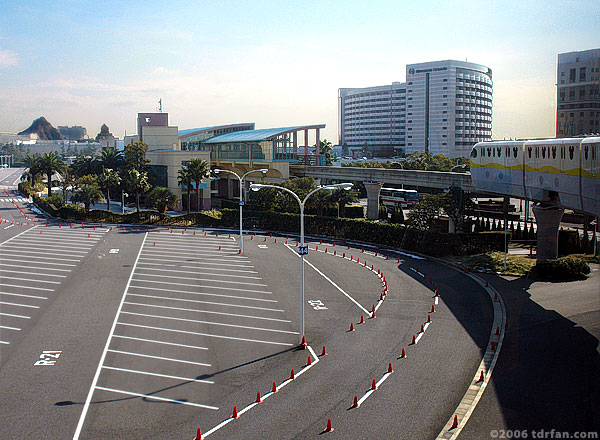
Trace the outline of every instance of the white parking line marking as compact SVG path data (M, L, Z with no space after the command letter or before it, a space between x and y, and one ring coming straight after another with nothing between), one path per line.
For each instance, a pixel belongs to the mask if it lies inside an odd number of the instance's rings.
M1 341L0 339L0 344L10 344L10 342L5 341Z
M284 309L276 309L268 308L253 306L240 305L236 304L224 303L188 299L167 297L149 295L145 295L130 293L128 292L127 296L135 296L152 298L186 302L214 305L228 307L232 307L245 308L259 310L269 311L284 312ZM135 287L134 285L130 287Z
M164 278L173 278L183 280L188 280L203 281L223 283L245 285L266 287L266 284L259 283L255 283L236 281L230 281L222 280L207 278L198 278L190 277L176 276L153 274L147 274L137 273L138 276L144 276Z
M33 269L48 270L66 272L71 272L71 270L69 269L47 268L45 267L41 268L37 266L33 267L29 266L17 265L13 264L9 264L2 262L0 262L0 268L3 267L13 267L29 269Z
M18 318L25 319L31 319L31 317L22 315L12 314L0 312L0 316L6 316Z
M265 331L270 332L292 334L298 334L298 332L283 330L272 329L240 325L223 323L189 319L172 317L160 315L146 314L130 312L123 311L120 313L130 315L164 319L179 321L190 322L212 325L246 329L251 330Z
M35 280L27 278L13 277L6 276L2 276L2 279L7 279L16 280L33 282L38 283L61 284L60 283L62 282L56 281L36 280Z
M0 301L0 304L16 306L21 307L30 308L34 308L38 309L40 308L39 306L22 304L8 302Z
M216 246L221 246L221 250L229 250L236 251L240 248L235 244L229 242L221 244L220 243L208 244L198 244L194 246L189 246L177 245L173 246L161 244L159 241L156 246L151 246L152 248L156 247L166 251L164 252L172 252L170 249L185 250L201 251L203 252L207 250L214 251ZM247 259L247 257L237 255L241 258Z
M179 380L201 383L210 384L214 384L213 381L182 377L150 372L143 371L139 370L134 370L128 369L109 366L102 366L103 369L107 369L117 371L130 373L137 374L153 376Z
M51 291L55 291L55 289L45 288L37 287L27 286L15 285L2 283L2 287L14 287L19 288L36 290Z
M0 295L6 295L13 296L24 297L34 299L40 299L45 300L49 299L47 297L30 295L14 293L6 292L0 292Z
M172 263L183 263L192 264L195 262L205 265L211 265L232 267L247 268L254 268L254 265L232 264L230 260L215 258L206 257L208 258L192 258L184 260L177 260L170 258L168 261ZM141 257L140 260L159 261L163 262L166 260L163 258L153 258ZM215 261L220 263L212 263ZM208 259L210 261L204 261ZM226 262L228 264L222 264Z
M247 270L232 269L216 268L200 266L190 266L175 264L148 263L140 262L138 266L145 266L150 265L154 266L171 267L182 268L199 269L203 269L217 271L227 271L245 273L254 273L254 274L258 273L257 271ZM245 267L254 267L252 266L242 266ZM214 265L219 265L223 266L224 265L218 264ZM205 264L210 264L209 262Z
M5 272L21 274L37 275L53 277L57 277L66 278L66 275L47 274L43 273L28 272L11 270L5 269L0 269L0 272ZM5 278L3 275L1 278Z
M5 329L12 330L21 331L22 329L14 327L1 325L0 326L1 329Z
M255 293L268 294L272 294L272 292L266 291L246 289L235 288L231 287L222 287L216 286L202 285L183 283L176 283L165 281L160 281L137 279L133 279L132 281L142 282L146 283L163 284L171 285L192 287L201 288L207 288L214 289L232 291L230 290L236 291L251 292ZM136 274L139 275L144 275L142 274Z
M253 276L235 275L215 273L210 273L194 271L185 271L172 269L168 269L146 268L138 267L138 270L155 271L167 272L182 273L192 274L207 275L219 276L235 278L256 279L261 280L262 278L257 276Z
M422 337L424 333L419 333L415 339L415 345L418 344L419 341Z
M210 296L222 298L238 299L254 301L265 302L270 302L274 303L278 302L277 300L249 297L221 294L216 293L200 292L187 291L183 290L171 289L157 288L133 285L129 287L132 288L148 290L164 291L169 292L182 293L194 295L206 296Z
M76 257L81 257L86 255L89 252L87 251L72 250L67 247L65 248L59 247L52 245L47 247L41 246L35 246L27 244L15 244L14 242L6 246L2 249L9 249L9 251L15 252L22 249L26 247L27 251L35 251L39 250L46 254L50 251L54 254L61 256L65 255L67 256L76 253L82 255L72 255Z
M177 307L165 306L149 304L142 303L128 302L126 301L124 304L134 305L141 306L159 308L170 309L175 310L188 311L198 313L214 314L218 315L245 318L254 319L258 319L271 321L278 322L290 323L292 321L282 319L263 317L249 315L237 314L233 314L221 312L209 311L204 310L192 309Z
M134 356L149 358L154 359L163 360L200 366L210 367L211 364L196 362L189 361L164 357L159 356L149 355L138 353L128 352L119 350L109 349L108 352Z
M218 410L218 407L184 401L173 399L164 398L156 396L120 390L96 386L95 388L99 390L107 391L122 394L140 397L154 400L163 401L185 405L203 408L207 409Z
M358 405L362 404L374 391L374 390L370 389L372 390L367 391L360 400L357 401ZM376 387L379 388L382 383L392 374L390 373L385 373L383 377L376 383Z
M8 239L1 243L0 242L0 246L4 245L4 244L9 242L30 231L38 227L36 226L34 226ZM8 227L7 227L3 229L8 229ZM15 225L11 225L11 227L13 226Z
M4 257L9 256L26 257L34 259L62 261L73 261L77 262L82 261L79 259L72 259L58 258L46 257L34 256L30 256L31 252L24 251L20 252L12 251L7 252L3 250L2 252L3 256ZM44 254L48 254L47 250ZM36 253L33 254L36 255Z
M14 224L10 224L12 225L7 226L4 228L5 230L10 228L14 227Z
M22 260L11 258L10 257L10 261L13 262L27 263L36 264L52 265L57 266L64 266L75 267L78 265L74 264L58 263L43 262L27 260ZM47 268L45 269L52 270L61 270L59 269L51 269ZM3 263L1 264L5 264L7 263Z
M158 344L171 345L180 347L196 349L203 350L209 350L207 347L195 346L175 343L148 339L134 337L119 335L113 335L114 338L119 338L135 340L145 342L155 343Z
M78 440L80 434L82 429L87 412L88 411L92 396L96 387L106 355L108 349L117 323L118 317L123 305L124 300L132 279L136 266L141 254L142 249L148 235L146 232L131 272L115 317L102 354L85 402L74 435L73 440Z
M78 241L49 238L42 234L43 235L31 236L23 236L19 238L16 242L25 244L29 242L39 244L41 243L54 246L78 248L89 249L94 248L86 238L85 241L86 245L81 245L77 243L83 243L83 240L76 240Z
M189 334L209 337L221 339L236 340L236 341L251 342L267 344L274 345L289 346L293 346L295 344L287 343L277 342L234 337L196 332L180 330L165 328L149 326L120 322L116 323L121 325L137 327L177 333Z

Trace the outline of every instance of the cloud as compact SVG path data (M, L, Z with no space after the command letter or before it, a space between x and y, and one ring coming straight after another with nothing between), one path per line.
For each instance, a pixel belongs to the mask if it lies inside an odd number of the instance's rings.
M0 68L3 68L12 66L16 66L19 62L19 58L18 54L14 52L7 49L1 49L0 47Z
M161 66L160 66L153 70L152 73L154 75L177 75L181 72L177 69L169 69L165 67Z

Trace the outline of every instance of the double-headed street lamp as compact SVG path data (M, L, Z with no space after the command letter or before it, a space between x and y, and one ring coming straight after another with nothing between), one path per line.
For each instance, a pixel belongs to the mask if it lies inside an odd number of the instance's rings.
M248 174L255 172L261 172L265 175L269 169L259 169L251 170L242 175L241 177L236 173L232 171L221 169L214 169L213 172L217 174L221 172L233 174L238 178L239 182L239 213L240 217L239 220L239 224L240 232L239 230L240 249L240 253L243 253L243 228L242 208L244 203L242 198L243 180Z
M305 246L304 241L304 207L307 200L311 195L320 190L330 190L339 189L350 190L354 184L350 183L340 183L342 184L327 185L319 187L308 193L306 197L302 200L292 191L287 188L275 185L259 184L253 184L249 187L254 191L257 191L263 188L273 188L285 191L291 194L298 202L300 206L300 240L299 253L301 258L300 269L300 338L304 337L304 259L304 255L308 253L308 246Z

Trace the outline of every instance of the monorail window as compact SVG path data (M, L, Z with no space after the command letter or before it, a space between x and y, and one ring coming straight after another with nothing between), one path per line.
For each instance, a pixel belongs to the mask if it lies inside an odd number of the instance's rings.
M477 156L477 151L475 148L473 150L472 148L471 155L472 158L476 158Z
M539 148L540 147L536 146L535 151L535 157L538 158L539 158Z
M528 147L528 157L531 158L532 156L532 147Z
M592 160L596 160L597 156L597 151L598 145L592 145L591 156L592 156Z

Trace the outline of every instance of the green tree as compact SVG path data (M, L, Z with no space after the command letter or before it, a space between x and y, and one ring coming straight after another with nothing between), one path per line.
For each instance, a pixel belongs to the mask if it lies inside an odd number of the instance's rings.
M32 187L39 176L42 174L40 158L40 155L36 154L34 155L30 154L26 154L23 160L24 165L29 169L24 174L24 175L30 183Z
M72 201L84 204L86 212L89 212L90 206L92 203L96 203L103 200L103 196L97 181L97 177L94 175L85 175L80 178L79 187L72 195Z
M122 165L123 160L123 156L121 152L117 150L110 148L112 149L103 150L101 154L100 160L102 167L114 170L118 170Z
M427 195L424 199L415 204L407 216L407 221L408 225L421 230L427 230L431 228L436 217L438 217L441 212L442 206L442 196L438 195Z
M403 212L401 208L395 207L392 212L390 221L397 224L404 223L404 216Z
M447 216L451 219L455 226L457 232L464 232L464 228L466 216L472 215L475 210L475 205L468 195L463 192L462 188L453 186L444 196L440 198L442 208Z
M336 189L331 191L329 197L330 202L337 204L338 213L338 217L343 216L344 214L344 208L346 204L356 202L358 199L356 191L340 189Z
M65 166L61 173L60 173L62 178L59 187L61 188L64 201L68 201L68 189L73 187L75 183L75 178L72 166Z
M48 196L51 196L52 180L52 176L54 173L62 171L65 165L58 155L54 153L45 153L40 159L40 163L39 165L42 172L47 176L48 186Z
M324 155L326 159L326 166L331 166L333 162L332 159L333 155L332 154L332 143L326 139L325 139L319 142L319 148L320 154ZM315 146L316 148L316 143Z
M87 155L79 155L72 165L74 175L76 178L80 178L86 175L95 175L99 174L100 170L100 165L99 161L95 158L91 156Z
M135 143L124 146L123 157L124 166L127 171L136 170L141 173L147 171L147 166L150 160L145 158L145 155L148 150L148 145L144 143L140 142L135 142Z
M203 179L208 178L210 174L210 166L207 161L203 160L199 158L192 158L189 162L187 166L188 171L191 179L195 184L197 204L197 211L200 211L200 199L200 185Z
M156 208L160 213L165 213L168 206L173 206L178 200L176 195L167 188L161 187L154 187L148 194L146 200L146 207Z
M126 185L129 191L130 191L136 195L136 207L138 214L140 211L140 198L142 193L148 191L150 188L148 173L146 172L141 172L136 169L132 169L127 172L126 179Z
M107 198L106 196L107 204L107 211L111 212L110 211L110 189L117 186L121 184L121 178L117 170L114 170L110 168L104 168L102 173L99 177L99 183L101 188L106 190Z
M184 165L178 172L178 185L183 188L185 186L187 194L187 212L190 213L191 191L192 179L188 169L187 165Z

